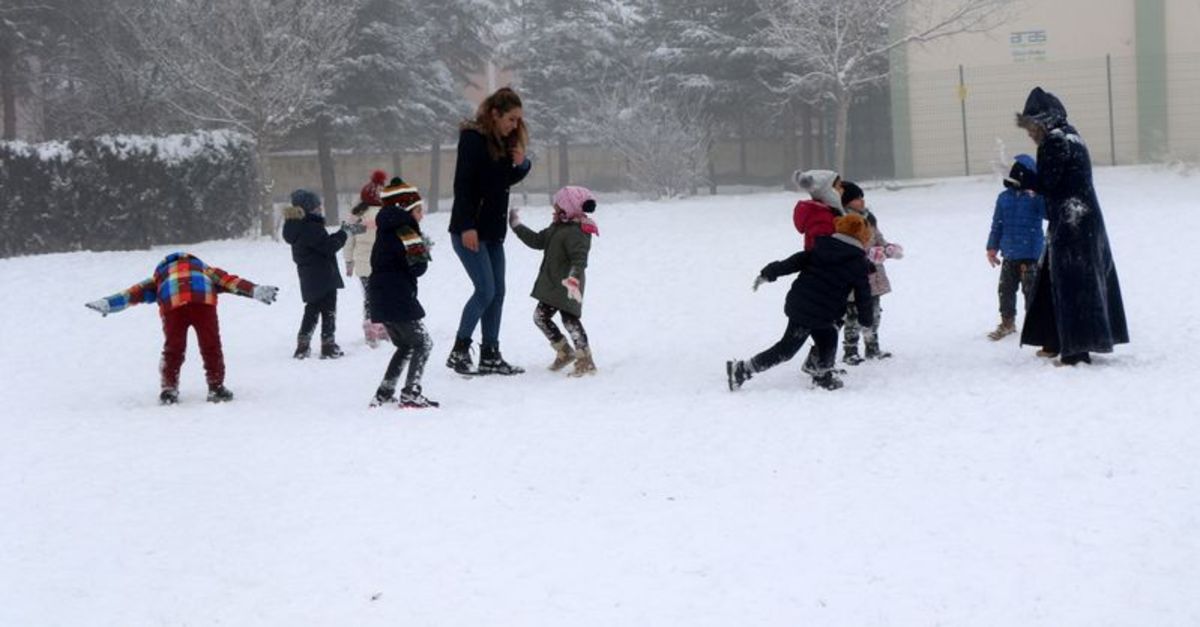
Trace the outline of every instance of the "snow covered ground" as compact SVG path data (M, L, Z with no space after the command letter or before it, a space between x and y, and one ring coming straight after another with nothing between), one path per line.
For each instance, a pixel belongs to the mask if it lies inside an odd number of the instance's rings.
M866 189L887 237L906 246L907 257L888 264L895 292L883 298L882 345L896 357L851 369L844 389L831 393L811 388L795 361L758 376L735 394L725 388L724 360L751 355L777 340L788 280L749 291L758 268L799 248L790 217L796 194L772 193L600 205L584 316L601 374L574 381L543 370L553 355L531 322L538 255L511 238L502 349L527 375L464 380L442 366L470 286L449 245L444 213L425 223L438 245L421 289L435 346L424 386L441 410L411 411L366 408L391 351L368 349L359 338L360 289L353 283L340 295L342 361L291 360L302 304L287 245L269 240L211 242L186 247L210 263L283 290L274 306L226 295L220 313L233 404L207 405L194 336L183 372L182 405L163 408L156 403L161 332L155 307L141 306L103 319L82 304L140 280L170 250L61 254L0 260L3 406L0 436L0 625L714 625L1195 626L1200 622L1200 433L1197 418L1200 329L1194 236L1200 229L1200 176L1142 166L1096 171L1131 327L1132 343L1079 368L1054 368L1011 338L996 344L984 338L997 321L996 279L983 251L998 182L992 178L950 179L895 191ZM548 207L529 207L522 215L534 227L549 220Z

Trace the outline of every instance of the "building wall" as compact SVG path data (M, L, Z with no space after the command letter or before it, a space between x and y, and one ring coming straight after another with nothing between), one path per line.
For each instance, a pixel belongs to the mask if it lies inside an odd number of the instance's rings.
M1200 150L1200 120L1193 102L1200 102L1200 40L1193 31L1200 22L1200 4L1190 0L1029 0L1015 4L1010 21L989 33L965 34L907 48L894 69L907 99L892 111L911 148L911 154L897 154L898 169L919 177L986 173L1017 153L1036 150L1025 134L1014 126L1014 113L1020 110L1030 89L1039 85L1063 99L1071 120L1088 143L1096 164L1133 163L1170 153L1181 158ZM1138 32L1163 41L1165 56L1139 55ZM1152 133L1145 132L1154 125L1168 128L1166 141ZM1165 11L1167 26L1155 25L1154 10Z

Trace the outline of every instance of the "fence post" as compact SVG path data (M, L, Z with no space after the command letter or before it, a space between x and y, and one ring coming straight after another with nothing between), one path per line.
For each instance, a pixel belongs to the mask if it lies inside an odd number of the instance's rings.
M958 95L960 102L962 125L962 131L964 162L964 169L966 177L970 175L969 156L967 117L965 104L966 100L966 90L964 78L964 68L960 63L959 68L959 78Z
M1115 135L1113 105L1112 82L1111 59L1111 54L1106 54L1107 93L1108 99L1109 128L1110 134L1110 145L1111 165L1116 166L1117 162L1115 148Z

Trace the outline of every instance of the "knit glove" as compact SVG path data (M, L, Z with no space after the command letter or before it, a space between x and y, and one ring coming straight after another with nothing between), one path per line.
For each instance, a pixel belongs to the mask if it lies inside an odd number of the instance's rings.
M341 230L345 232L349 235L358 235L366 232L367 228L365 225L360 222L351 223L343 221L341 224Z
M768 282L772 281L766 277L762 275L758 275L755 279L752 286L752 291L756 291L762 284Z
M99 299L84 304L86 307L94 310L100 313L102 317L107 315L110 311L110 303L105 299Z
M892 259L902 259L904 254L903 248L900 244L889 243L883 247L886 257Z
M509 211L509 216L508 220L511 227L515 229L521 222L517 208L511 208Z
M874 246L867 249L867 259L873 264L877 265L883 262L886 258L886 254L883 246Z
M580 288L580 283L578 278L572 276L565 279L560 283L566 288L569 299L582 303L583 297Z
M275 301L278 291L278 287L266 285L256 285L251 295L254 299L269 305Z

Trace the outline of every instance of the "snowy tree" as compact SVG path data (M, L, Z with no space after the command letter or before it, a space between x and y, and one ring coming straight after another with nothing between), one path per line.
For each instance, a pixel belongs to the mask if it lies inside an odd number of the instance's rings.
M29 0L11 0L0 7L0 106L3 110L3 133L0 138L11 140L16 138L18 96L28 96L35 81L37 59L36 55L44 46L49 34L47 10L43 4Z
M180 93L168 104L199 124L233 128L253 136L257 143L257 164L263 184L260 202L262 233L273 234L275 226L270 194L271 181L266 154L291 131L310 122L332 91L335 62L344 56L350 38L357 0L179 0L175 2L145 3L128 16L141 45Z
M844 168L848 113L854 97L888 77L887 56L897 48L911 43L926 42L960 33L989 31L1005 21L1013 0L959 0L955 3L930 0L757 0L768 22L762 33L771 54L794 69L784 73L774 87L782 93L823 100L833 104L836 110L835 133L835 164L839 171Z
M593 128L592 119L596 116L597 100L614 85L625 81L629 74L628 43L632 35L633 16L624 5L606 0L515 0L511 5L510 18L502 32L499 56L502 62L516 73L518 85L535 138L542 137L557 143L559 160L559 185L566 185L570 179L567 150L568 141L580 139Z

